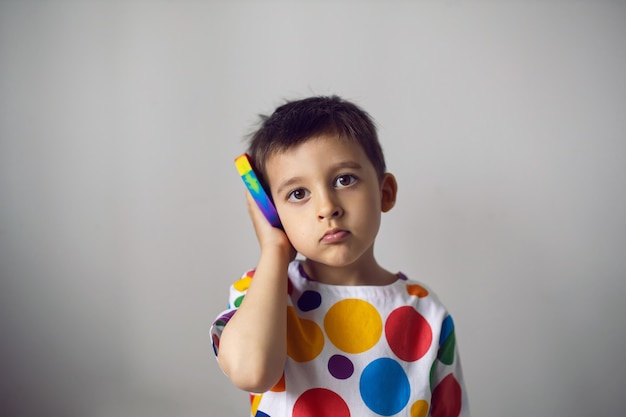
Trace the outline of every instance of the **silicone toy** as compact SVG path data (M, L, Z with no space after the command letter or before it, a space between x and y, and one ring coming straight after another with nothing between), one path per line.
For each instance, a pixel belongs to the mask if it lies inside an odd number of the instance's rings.
M278 228L282 228L278 214L269 196L261 185L253 168L250 156L246 152L235 159L235 165L244 183L262 212L271 225Z

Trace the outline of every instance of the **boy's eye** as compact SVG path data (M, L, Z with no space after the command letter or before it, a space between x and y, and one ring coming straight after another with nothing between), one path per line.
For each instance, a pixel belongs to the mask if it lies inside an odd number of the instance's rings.
M344 174L346 175L341 175L336 178L335 181L335 187L345 187L349 186L353 184L357 181L356 177L350 174Z
M296 201L301 200L307 197L309 193L307 190L303 189L297 189L292 191L291 191L288 196L288 200L291 201Z

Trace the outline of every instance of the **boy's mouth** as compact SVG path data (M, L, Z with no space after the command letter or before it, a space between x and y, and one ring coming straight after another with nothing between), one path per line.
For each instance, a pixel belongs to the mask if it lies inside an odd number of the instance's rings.
M332 229L328 231L327 231L321 239L322 242L327 243L335 243L344 240L349 234L349 232L345 230L339 229Z

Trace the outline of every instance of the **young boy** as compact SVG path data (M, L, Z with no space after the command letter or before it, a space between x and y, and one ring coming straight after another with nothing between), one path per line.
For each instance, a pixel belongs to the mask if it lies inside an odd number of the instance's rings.
M255 163L259 177L271 195L283 226L283 230L270 226L248 193L248 207L262 252L256 268L247 272L231 288L229 309L220 315L211 328L214 350L221 368L235 386L252 393L252 417L293 417L434 416L469 416L467 397L455 341L454 325L451 317L431 290L399 273L392 273L378 264L374 255L374 242L380 226L381 213L389 211L396 202L397 184L393 175L387 172L375 127L368 114L354 104L334 96L309 98L285 103L263 121L261 126L252 137L248 152ZM294 258L299 252L305 260Z

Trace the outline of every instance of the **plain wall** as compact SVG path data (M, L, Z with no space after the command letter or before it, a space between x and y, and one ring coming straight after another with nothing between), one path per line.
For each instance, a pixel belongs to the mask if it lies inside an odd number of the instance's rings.
M285 100L313 94L339 94L362 105L376 119L389 167L400 183L398 206L385 215L375 252L382 265L430 284L454 314L473 416L496 417L622 415L626 406L626 306L626 5L616 1L539 2L535 1L314 2L92 1L1 1L0 10L0 378L2 416L153 417L245 416L249 397L232 386L216 365L207 331L213 319L226 305L229 285L256 262L259 250L246 211L243 187L232 164L260 113L268 113Z

